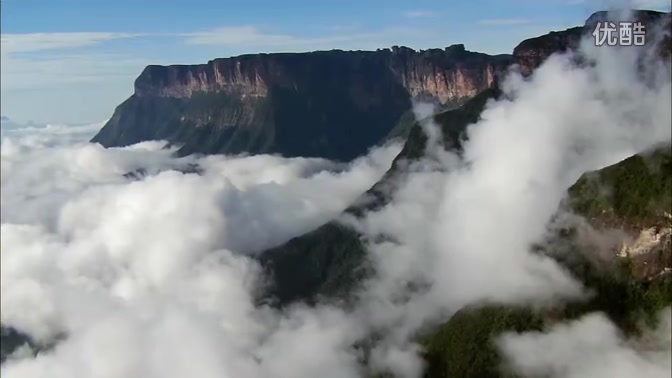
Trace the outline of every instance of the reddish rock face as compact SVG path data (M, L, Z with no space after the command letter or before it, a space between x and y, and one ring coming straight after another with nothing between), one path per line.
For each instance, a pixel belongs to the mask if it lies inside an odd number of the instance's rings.
M370 51L322 51L307 53L257 54L214 60L202 65L148 66L136 80L134 95L118 107L111 119L92 140L109 147L129 145L143 141L161 139L183 146L179 153L278 153L287 156L311 156L342 160L349 160L361 155L391 132L411 109L414 100L433 102L445 109L461 105L478 93L494 86L512 63L517 63L523 75L528 75L553 53L576 49L582 36L590 35L595 24L608 15L600 11L589 18L585 25L526 40L516 47L512 55L493 56L465 50L464 45L454 45L447 48L418 51L403 47ZM660 43L660 55L669 57L672 50L669 34L670 14L642 11L632 13L633 20L642 20L653 30L646 36ZM667 26L654 28L653 24L659 25L661 17L667 17Z
M621 16L597 11L581 26L554 32L521 42L513 51L513 59L508 55L493 56L466 51L463 45L453 45L445 49L432 49L424 51L417 51L404 47L395 47L374 52L356 51L330 51L296 54L258 54L213 60L201 65L148 66L136 80L135 95L143 96L187 98L196 92L214 93L218 92L235 93L242 96L265 97L270 86L297 87L301 84L301 72L297 72L290 66L301 60L300 66L312 66L316 70L325 58L339 60L343 68L341 75L360 73L374 67L390 70L397 81L415 98L429 97L443 104L457 104L491 86L512 61L518 64L522 73L528 75L553 53L576 49L582 36L590 34L598 21L613 20ZM651 31L655 36L662 35L661 31L668 31L661 46L661 54L668 54L672 50L669 33L670 25L670 14L648 11L636 11L622 18L642 22L652 30L655 23L664 25ZM667 18L665 22L659 23L661 18Z
M430 101L447 108L460 105L478 93L494 85L497 78L513 61L510 55L493 56L466 51L461 44L443 49L417 51L403 47L373 51L326 51L306 53L259 54L214 60L202 65L180 66L148 66L136 80L134 95L117 108L112 118L92 141L108 146L121 146L154 139L162 139L181 146L180 153L277 153L287 156L312 156L340 160L349 160L361 155L388 135L411 109L413 100Z
M244 97L266 97L270 87L294 88L298 91L305 82L301 73L293 67L297 60L309 71L319 70L323 59L330 58L341 62L340 72L324 72L331 75L357 76L374 69L389 70L391 78L406 89L411 97L431 99L443 105L455 105L493 85L496 79L512 61L509 55L492 56L466 51L463 45L454 45L443 50L437 49L417 51L404 47L367 52L360 51L354 52L335 51L295 54L260 54L213 60L204 65L176 66L148 66L135 82L135 95L148 96L182 98L191 97L195 92L237 94ZM343 77L344 84L348 82L348 77Z
M267 92L266 84L259 73L264 69L263 62L256 61L246 62L245 59L233 58L212 61L205 65L177 66L148 66L136 81L135 86L135 94L139 96L149 96L183 98L191 97L194 92L216 92L223 91L248 96L265 96Z

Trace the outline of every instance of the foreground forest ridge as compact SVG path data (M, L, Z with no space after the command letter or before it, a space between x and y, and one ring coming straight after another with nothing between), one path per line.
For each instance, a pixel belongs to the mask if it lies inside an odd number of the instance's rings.
M299 54L261 54L214 60L203 66L148 66L136 81L134 94L116 109L113 117L92 140L106 147L124 146L148 140L163 139L180 146L179 154L277 153L287 156L308 156L347 161L365 153L369 148L394 140L404 140L403 148L383 177L337 218L283 244L259 253L257 259L271 280L257 301L280 309L299 304L337 303L348 306L367 279L376 273L368 257L366 237L345 221L385 207L391 200L390 188L403 178L409 165L426 157L430 140L426 128L432 124L440 129L438 144L445 150L460 155L467 138L467 127L479 120L488 102L504 97L500 80L513 65L527 78L552 54L577 49L582 36L588 35L607 14L600 11L589 18L585 25L522 41L511 55L492 56L465 50L463 45L420 52L401 47L373 52L330 51ZM484 302L464 307L441 322L416 333L425 367L423 377L518 377L499 352L493 340L506 332L543 332L551 327L597 312L605 314L625 337L637 340L658 325L658 313L672 303L672 139L667 143L634 155L610 166L585 174L568 189L566 199L558 209L558 218L574 213L576 220L559 222L547 240L535 247L535 252L554 259L592 294L586 298L562 300L551 303L514 306L493 302ZM21 347L27 345L33 354L48 353L61 339L40 345L21 329L2 325L0 357L3 363ZM672 28L670 13L635 11L635 19ZM426 118L414 120L413 102L430 101L440 111ZM658 59L670 61L672 43L669 34L659 43ZM595 237L617 230L620 236L609 244L597 243ZM372 371L369 378L397 377L394 371Z

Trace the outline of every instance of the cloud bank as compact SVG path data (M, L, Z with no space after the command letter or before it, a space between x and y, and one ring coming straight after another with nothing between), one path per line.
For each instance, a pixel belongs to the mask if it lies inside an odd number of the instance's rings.
M515 304L552 303L556 298L583 295L581 286L553 260L531 253L532 246L546 235L548 222L555 213L568 188L585 172L598 169L672 139L670 128L672 121L668 104L671 98L669 65L651 61L645 63L650 70L643 72L637 68L644 51L594 48L587 39L581 52L588 63L580 68L574 64L572 55L553 55L528 81L513 73L503 85L504 99L487 105L480 122L470 127L462 157L446 152L429 138L427 159L414 163L387 207L352 223L371 240L370 249L378 274L362 295L362 310L373 324L384 327L392 346L381 343L386 353L405 354L410 361L415 351L407 346L423 326L445 320L448 316L466 305L488 302Z

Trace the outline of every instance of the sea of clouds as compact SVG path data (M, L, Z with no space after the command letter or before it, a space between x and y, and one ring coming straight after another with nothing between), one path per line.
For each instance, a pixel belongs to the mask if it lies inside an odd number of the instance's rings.
M410 165L398 179L390 204L361 218L342 218L365 235L376 273L357 294L358 300L346 309L333 304L296 305L280 310L255 303L265 279L255 258L257 253L312 229L333 218L382 176L402 146L386 145L347 165L318 159L247 156L175 157L163 142L148 142L128 147L107 149L86 142L101 125L4 130L1 148L1 211L0 317L3 324L13 326L44 342L65 335L53 350L36 356L11 359L2 366L2 376L27 378L226 377L244 378L359 377L371 373L359 363L363 357L353 345L374 332L380 337L368 356L370 369L394 371L400 377L419 377L423 368L414 339L419 329L445 320L461 307L483 302L534 303L584 295L584 288L554 261L529 252L532 245L545 237L548 223L571 184L584 173L672 140L670 66L655 60L648 61L644 71L638 68L642 53L639 49L595 48L584 42L582 52L590 63L578 68L570 54L552 56L529 80L512 72L504 83L505 98L489 103L479 122L470 128L462 157L442 149L436 125L426 124L430 137L425 158ZM592 314L574 322L557 325L545 333L505 334L497 342L508 361L519 373L558 377L627 376L634 371L649 377L670 376L670 322L665 319L646 349L636 340L625 340L603 314ZM408 293L409 284L419 289Z

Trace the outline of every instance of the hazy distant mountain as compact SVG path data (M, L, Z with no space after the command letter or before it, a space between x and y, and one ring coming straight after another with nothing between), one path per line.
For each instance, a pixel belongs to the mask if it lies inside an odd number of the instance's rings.
M27 122L19 122L12 119L6 116L2 116L0 119L0 123L3 129L17 129L27 127L45 127L46 125L36 123L31 121Z

